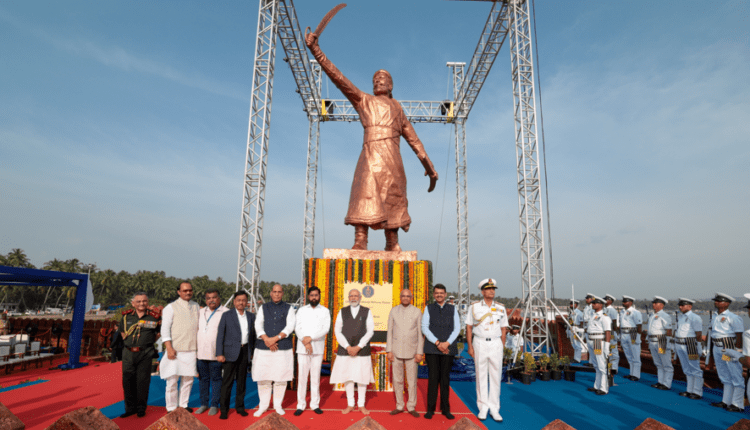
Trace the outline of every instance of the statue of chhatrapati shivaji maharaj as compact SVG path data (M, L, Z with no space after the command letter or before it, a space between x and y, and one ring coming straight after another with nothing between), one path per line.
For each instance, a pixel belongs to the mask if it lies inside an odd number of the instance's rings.
M315 33L306 34L305 42L322 69L350 102L359 115L364 129L363 147L354 174L345 224L355 226L355 241L352 249L367 250L368 229L385 229L386 251L401 251L398 241L398 229L409 230L411 222L406 194L406 178L400 151L400 136L404 137L425 168L425 175L430 177L429 193L434 190L438 175L414 129L398 101L392 98L393 81L387 70L378 70L373 77L373 95L361 91L346 78L322 52L318 43L319 34L340 6L328 14Z

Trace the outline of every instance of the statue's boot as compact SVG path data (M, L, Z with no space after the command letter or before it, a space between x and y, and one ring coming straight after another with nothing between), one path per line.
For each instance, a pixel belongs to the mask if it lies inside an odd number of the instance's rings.
M398 243L398 228L394 229L385 229L385 234L386 242L385 251L392 251L401 252L402 250Z
M359 250L367 250L368 236L368 226L364 225L355 225L355 242L352 249Z

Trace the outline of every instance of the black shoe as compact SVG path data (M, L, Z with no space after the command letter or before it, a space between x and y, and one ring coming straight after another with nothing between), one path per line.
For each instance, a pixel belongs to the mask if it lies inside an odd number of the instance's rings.
M728 405L726 409L726 411L731 412L741 412L744 410L734 405Z
M589 387L588 389L587 387L587 391L592 392L596 392L597 390L597 389L593 387Z
M727 404L726 404L723 402L713 402L715 403L711 403L711 406L724 408L725 409L727 408Z
M690 393L686 392L680 392L679 395L683 397L690 397Z
M654 383L656 384L652 384L651 387L654 388L661 389L661 388L663 385L659 383Z
M323 414L323 410L319 409L321 408L318 408L314 409L314 412L317 414Z
M688 398L695 400L703 399L702 398L702 396L693 393L689 393L688 396Z
M139 418L145 417L146 413L145 411L140 411L138 412L137 412L136 416Z
M244 417L248 416L248 411L247 413L245 409L236 409L237 414Z
M608 393L601 390L598 390L594 393L597 395L605 395Z
M292 414L295 416L300 416L303 412L303 410L299 409L298 409Z
M449 412L443 412L442 414L449 420L452 420L456 417Z
M424 418L429 419L433 418L434 412L427 412L426 414L425 412Z
M658 384L659 386L655 388L657 388L661 390L670 390L670 388L662 384Z
M121 418L126 418L136 414L136 412L125 412L118 417Z
M187 408L183 408L190 413L193 413L193 408L189 407L185 407Z
M223 411L220 415L219 419L222 420L227 420L228 418L228 414L224 412Z

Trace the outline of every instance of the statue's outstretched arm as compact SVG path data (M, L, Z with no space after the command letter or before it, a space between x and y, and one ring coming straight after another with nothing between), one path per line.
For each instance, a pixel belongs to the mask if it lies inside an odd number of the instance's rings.
M403 119L402 126L402 135L415 153L425 169L425 176L429 176L430 180L430 184L428 189L428 193L434 190L436 183L438 179L438 175L429 157L426 152L422 143L418 137L412 125L402 110L401 114Z
M319 47L318 40L318 35L312 33L306 34L305 42L313 56L318 62L322 69L336 86L353 105L357 109L363 97L364 93L348 80L341 72L326 56Z

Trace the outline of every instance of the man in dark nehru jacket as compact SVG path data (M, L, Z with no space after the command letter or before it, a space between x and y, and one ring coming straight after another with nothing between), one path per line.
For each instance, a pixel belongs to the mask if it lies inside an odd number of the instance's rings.
M460 331L460 321L456 307L446 303L446 287L442 284L436 284L433 288L433 297L435 302L427 306L422 318L422 331L425 337L424 348L425 358L428 368L427 413L423 416L428 419L432 418L436 409L438 386L441 400L440 405L441 413L448 419L454 418L450 411L449 396L450 372L452 367L453 357L457 355L457 338Z
M154 344L159 333L160 315L148 309L148 295L144 292L136 292L131 301L133 308L123 312L122 324L119 330L123 338L124 344L122 367L125 412L120 418L128 417L135 414L139 417L145 417L150 384L152 360L156 355Z
M259 406L254 416L259 417L269 408L272 392L273 394L273 407L280 416L285 414L282 405L287 383L293 379L293 368L294 364L292 340L289 336L293 333L296 321L294 308L289 304L283 301L283 289L281 285L275 284L270 292L271 301L264 304L258 311L255 322L256 341L252 369L252 379L258 383Z

